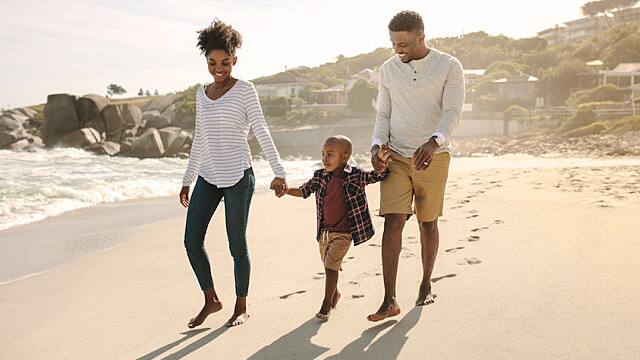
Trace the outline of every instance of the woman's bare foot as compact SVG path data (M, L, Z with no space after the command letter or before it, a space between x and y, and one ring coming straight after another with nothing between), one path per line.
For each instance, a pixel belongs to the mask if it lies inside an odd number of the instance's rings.
M222 303L219 301L209 301L205 303L202 309L196 317L191 319L188 324L188 328L193 328L202 324L209 315L218 311L222 309Z
M335 309L336 308L339 301L341 297L341 295L337 289L336 290L333 297L332 302L332 303L331 307Z
M249 316L250 315L245 312L237 314L235 312L230 319L226 322L225 326L230 327L231 327L243 324L248 320Z
M376 313L368 315L367 320L374 322L380 321L387 318L399 315L401 311L398 305L395 300L387 302L385 300Z
M234 309L234 312L230 319L226 322L225 326L231 327L243 324L248 320L249 316L247 313L246 301L246 297L237 297Z
M434 300L437 295L432 293L431 286L430 282L423 282L420 287L418 297L416 301L416 306L423 306L434 303Z

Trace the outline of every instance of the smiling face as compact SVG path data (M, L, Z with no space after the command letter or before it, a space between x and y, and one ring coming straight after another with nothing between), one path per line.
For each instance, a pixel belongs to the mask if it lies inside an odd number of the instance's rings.
M420 57L426 47L425 42L425 34L411 31L389 31L390 39L394 51L399 55L400 59L403 63L407 63Z
M218 49L214 49L209 52L206 57L208 65L208 70L210 74L214 77L215 82L223 82L230 78L233 67L237 61L237 57L229 54L224 50Z
M335 142L326 142L323 147L322 154L322 161L326 172L332 172L347 163L350 155L341 145Z

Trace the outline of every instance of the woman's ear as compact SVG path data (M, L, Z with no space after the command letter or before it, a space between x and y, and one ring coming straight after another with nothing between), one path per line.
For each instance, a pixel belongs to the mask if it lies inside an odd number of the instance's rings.
M235 66L237 62L237 56L234 56L233 59L233 65Z

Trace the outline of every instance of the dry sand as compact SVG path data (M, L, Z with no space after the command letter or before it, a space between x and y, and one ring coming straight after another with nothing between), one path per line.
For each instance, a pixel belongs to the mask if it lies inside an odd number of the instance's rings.
M220 313L210 316L200 329L188 330L185 323L199 310L202 298L182 247L183 217L138 227L128 240L104 251L92 252L38 275L0 286L0 359L310 359L315 358L358 359L633 359L639 354L640 312L636 296L640 291L640 169L639 165L597 166L593 167L528 169L453 170L450 176L444 215L440 222L441 242L433 280L437 303L421 308L412 307L420 280L420 247L415 219L409 221L405 230L398 279L398 298L403 311L398 317L376 325L367 321L365 316L378 308L383 292L380 261L381 217L373 218L378 233L371 241L351 249L338 285L344 296L328 323L320 324L313 317L321 302L324 280L314 238L315 220L313 199L277 198L267 192L254 196L249 229L252 275L249 302L250 322L230 330L222 326L233 310L233 271L224 231L222 212L214 217L206 239L214 273L214 280L225 307ZM375 184L367 191L372 211L378 208L378 188ZM163 204L174 212L177 200Z

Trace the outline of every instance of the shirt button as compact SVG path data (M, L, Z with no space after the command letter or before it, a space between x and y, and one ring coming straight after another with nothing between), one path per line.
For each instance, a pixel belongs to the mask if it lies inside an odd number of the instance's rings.
M416 78L413 78L413 81L416 81Z

